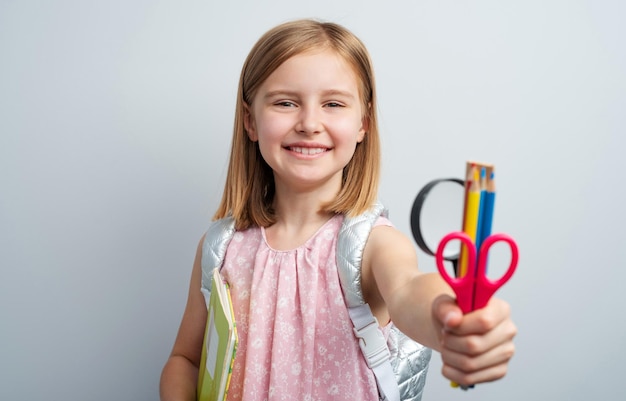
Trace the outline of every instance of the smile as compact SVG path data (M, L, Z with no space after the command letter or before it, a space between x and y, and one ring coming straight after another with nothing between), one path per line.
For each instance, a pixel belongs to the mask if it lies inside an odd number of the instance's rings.
M294 152L299 153L305 155L314 155L319 154L324 152L328 149L326 148L319 148L299 147L288 147L288 149Z

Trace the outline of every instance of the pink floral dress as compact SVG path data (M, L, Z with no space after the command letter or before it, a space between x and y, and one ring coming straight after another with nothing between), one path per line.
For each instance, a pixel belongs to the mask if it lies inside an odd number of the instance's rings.
M227 399L251 401L264 400L379 400L376 381L359 348L345 304L338 276L335 254L338 231L343 220L343 215L335 215L302 245L289 251L277 251L268 246L263 228L253 228L236 233L229 245L221 273L230 285L239 338L239 342Z

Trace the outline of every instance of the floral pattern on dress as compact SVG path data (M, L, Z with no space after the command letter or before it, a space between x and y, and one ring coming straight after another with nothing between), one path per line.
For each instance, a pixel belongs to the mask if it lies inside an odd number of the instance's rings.
M230 286L239 339L227 400L259 401L272 400L379 400L375 377L367 365L356 340L340 286L335 255L337 235L343 219L343 215L336 215L327 222L308 240L301 246L289 251L277 251L268 246L263 228L251 228L235 234L227 249L222 274Z

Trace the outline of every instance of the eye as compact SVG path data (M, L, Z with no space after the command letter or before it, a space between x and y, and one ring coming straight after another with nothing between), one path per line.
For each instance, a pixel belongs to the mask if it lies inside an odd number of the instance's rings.
M329 102L325 104L325 107L333 108L344 107L341 103L335 102Z
M289 101L279 101L274 103L275 106L283 107L287 108L296 107L296 106L293 102Z

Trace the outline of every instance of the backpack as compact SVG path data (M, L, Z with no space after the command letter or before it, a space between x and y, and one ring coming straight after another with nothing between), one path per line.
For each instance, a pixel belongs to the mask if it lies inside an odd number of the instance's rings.
M363 251L370 233L379 216L387 217L387 210L378 202L371 210L354 217L345 217L338 234L336 257L340 281L346 305L354 327L354 332L368 365L375 375L381 400L390 401L420 401L425 383L431 353L430 349L412 340L391 324L389 336L386 340L377 321L363 297L361 286L361 266ZM206 233L202 248L202 289L204 294L210 293L213 268L221 268L228 245L235 232L233 217L228 217L212 222Z

